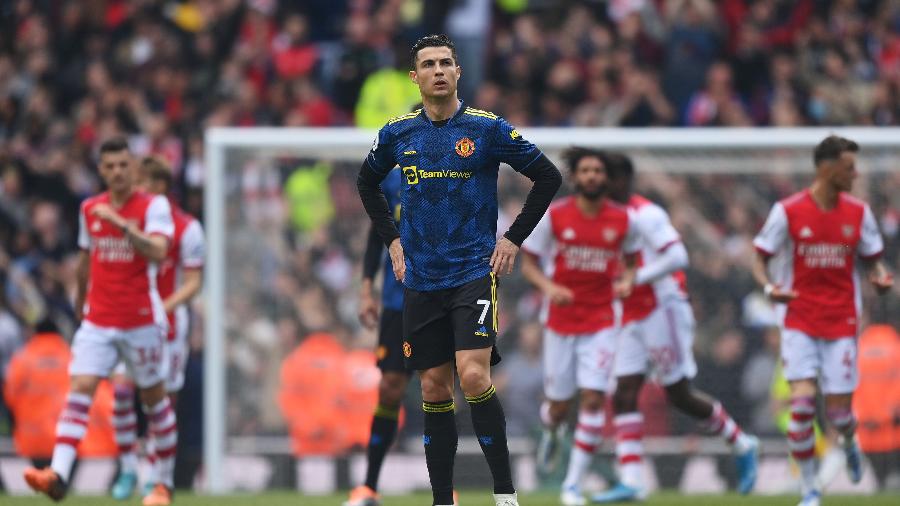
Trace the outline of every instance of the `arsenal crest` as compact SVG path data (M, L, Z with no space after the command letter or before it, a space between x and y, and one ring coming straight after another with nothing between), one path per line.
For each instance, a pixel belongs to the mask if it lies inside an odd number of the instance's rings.
M471 156L474 152L475 148L475 144L472 140L467 137L464 137L456 142L455 146L455 150L458 155L465 158Z
M852 225L843 225L842 228L842 232L844 237L849 239L850 238L851 238L854 232L854 226Z
M607 227L603 229L602 234L603 237L606 242L613 242L616 238L618 234L614 228Z

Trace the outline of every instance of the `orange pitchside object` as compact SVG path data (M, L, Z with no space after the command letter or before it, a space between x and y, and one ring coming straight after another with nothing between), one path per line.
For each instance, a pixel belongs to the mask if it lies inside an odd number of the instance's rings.
M375 354L368 350L347 350L331 333L319 332L310 335L283 360L280 373L281 383L278 398L279 407L286 421L295 455L338 455L356 446L367 446L372 418L377 404L380 373L375 364Z
M69 386L68 366L71 356L69 346L58 333L43 333L34 335L12 359L8 368L3 394L16 421L13 436L16 452L23 457L34 458L49 458L53 453L57 420L64 405ZM116 456L116 447L111 423L113 396L112 387L105 381L99 385L90 413L89 429L79 448L79 456L84 457Z
M900 449L900 427L895 425L894 418L900 411L900 371L897 367L900 362L900 336L894 328L888 325L870 325L859 338L858 364L860 375L859 385L854 394L853 403L854 411L859 419L857 432L862 449L867 453L880 452L890 452Z

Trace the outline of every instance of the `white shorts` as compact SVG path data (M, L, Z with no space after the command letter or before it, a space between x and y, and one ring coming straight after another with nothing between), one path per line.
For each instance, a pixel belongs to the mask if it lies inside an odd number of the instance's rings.
M817 339L795 329L781 329L781 354L785 379L789 381L818 378L821 390L826 394L844 394L851 393L856 389L858 382L857 353L857 341L854 336L835 339Z
M664 386L672 385L683 378L692 378L698 373L692 350L695 322L692 310L688 301L680 299L673 299L660 305L644 319L630 322L621 329L617 340L614 367L614 375L618 377L648 373L651 366L655 379Z
M72 360L69 367L69 375L89 375L107 378L121 359L126 363L138 387L147 388L163 381L166 374L166 362L164 358L164 346L165 334L164 329L155 324L126 329L103 327L84 321L74 335L72 346Z
M174 339L170 342L166 336L164 344L164 358L166 375L164 380L167 393L177 393L183 386L185 369L189 351L187 336L189 328L189 316L186 310L182 312L176 311L174 324L175 332ZM119 361L114 370L114 375L131 376L127 366L123 361Z
M591 334L561 335L549 329L545 333L543 345L544 389L546 397L551 400L560 401L572 399L579 388L604 392L608 390L615 348L616 328L610 327Z
M188 338L189 324L189 315L187 309L182 306L175 313L174 332L175 330L174 340L166 342L167 369L166 386L167 393L174 393L180 391L183 386L185 370L189 352Z

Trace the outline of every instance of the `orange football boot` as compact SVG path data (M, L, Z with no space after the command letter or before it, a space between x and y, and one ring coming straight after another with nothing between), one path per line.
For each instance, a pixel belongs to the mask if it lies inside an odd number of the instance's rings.
M169 506L172 502L172 493L169 488L162 484L158 483L153 488L148 495L143 498L142 506Z
M49 467L38 469L29 466L24 473L24 478L27 483L34 491L45 494L54 501L59 501L63 499L66 494L66 488L65 484L59 475Z

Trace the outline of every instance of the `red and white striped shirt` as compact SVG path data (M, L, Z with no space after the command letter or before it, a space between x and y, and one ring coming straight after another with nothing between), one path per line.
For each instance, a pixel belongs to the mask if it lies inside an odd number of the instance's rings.
M561 334L569 335L592 333L615 325L612 283L620 268L619 259L623 251L630 254L638 251L637 235L626 208L605 198L595 216L587 216L578 208L574 197L566 197L552 204L532 233L521 245L526 252L541 258L545 273L557 284L567 287L574 292L574 301L569 305L545 304L547 327Z
M160 297L164 300L173 294L182 283L184 269L202 269L205 261L205 241L202 227L196 219L173 203L170 203L174 225L174 233L166 258L160 263L157 284ZM175 339L176 326L175 321L176 313L180 313L178 318L187 318L187 307L183 304L167 314L169 326L168 338L169 342Z
M681 238L664 209L650 200L636 194L631 196L627 205L640 239L640 251L638 259L638 266L651 263L668 248L680 242ZM652 283L635 286L630 296L623 300L622 324L644 319L663 301L672 298L687 298L686 278L682 270L661 277Z
M91 215L92 208L101 203L111 205L108 191L83 201L79 215L79 247L90 252L90 276L84 313L85 320L99 326L127 329L154 323L164 324L164 314L156 283L156 264L149 261L135 249L131 242L117 226ZM153 235L161 235L171 240L174 228L169 202L163 197L135 191L117 211L122 217L138 226L143 232Z
M784 327L801 331L814 338L833 339L857 335L861 306L860 281L856 266L856 257L876 258L882 254L883 242L874 215L867 204L845 193L841 193L836 206L829 210L821 210L808 190L803 190L775 204L754 243L757 250L768 257L778 255L779 259L772 268L772 281L785 289L794 289L799 296L787 304L784 320Z

